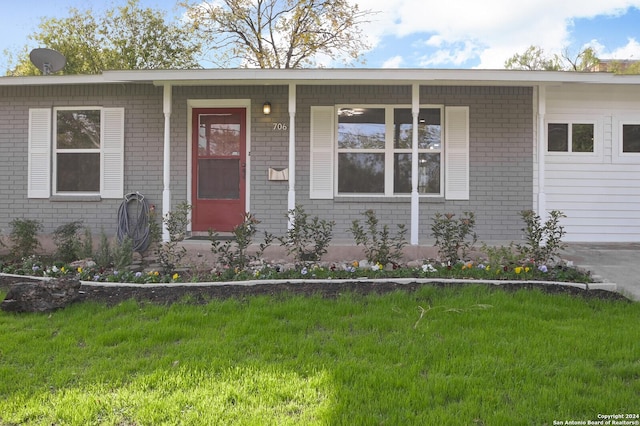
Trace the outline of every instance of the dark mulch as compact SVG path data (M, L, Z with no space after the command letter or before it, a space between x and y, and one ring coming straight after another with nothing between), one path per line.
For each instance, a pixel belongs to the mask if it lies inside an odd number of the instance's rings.
M183 286L161 287L130 287L113 285L105 286L81 286L80 301L92 301L112 306L129 299L160 304L169 304L182 301L197 304L204 304L213 299L242 298L265 295L281 297L288 295L318 295L328 298L335 298L344 293L367 294L382 294L400 290L412 292L423 286L449 287L473 284L472 280L467 284L435 283L421 283L399 284L391 282L373 282L361 281L345 283L324 283L311 281L303 283L292 283L262 284L250 286L240 285L200 286L189 284ZM496 291L510 291L539 289L547 293L566 294L578 297L630 301L621 294L604 290L585 290L570 286L524 283L506 283L495 287ZM29 280L24 278L0 277L0 291L6 292L13 283Z

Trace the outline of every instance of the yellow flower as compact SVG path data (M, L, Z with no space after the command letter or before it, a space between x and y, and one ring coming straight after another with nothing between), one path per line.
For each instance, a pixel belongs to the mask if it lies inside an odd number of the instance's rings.
M177 280L179 278L179 274L178 273L174 273L172 277L173 280Z
M66 271L65 267L63 267L65 266L61 267L60 271L63 273L67 272Z
M82 273L82 267L78 267L77 270L78 273Z
M352 264L353 267L358 268L359 266L359 262L357 261L353 261Z
M525 267L525 269L524 269L527 274L530 270L530 267Z
M521 267L515 267L514 270L516 274L520 274L523 270L523 268Z
M154 271L154 276L157 276L155 277L159 276L159 272L158 271Z

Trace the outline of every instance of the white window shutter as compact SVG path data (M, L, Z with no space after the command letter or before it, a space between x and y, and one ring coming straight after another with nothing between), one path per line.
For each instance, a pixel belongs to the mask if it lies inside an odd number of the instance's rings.
M52 111L48 108L29 109L28 148L28 198L50 198L51 176L51 141Z
M104 108L102 111L101 126L101 141L102 145L101 168L101 196L104 198L122 198L124 194L124 108Z
M469 200L469 108L465 106L459 107L445 107L445 198L449 200Z
M310 158L310 199L332 199L334 192L334 182L333 178L334 170L334 159L335 109L331 106L311 106L311 113Z

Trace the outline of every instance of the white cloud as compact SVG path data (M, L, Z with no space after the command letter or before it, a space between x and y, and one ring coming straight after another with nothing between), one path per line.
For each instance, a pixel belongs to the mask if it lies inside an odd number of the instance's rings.
M483 1L473 0L434 1L416 0L354 0L361 8L382 12L371 17L371 22L364 29L374 47L388 37L394 37L400 40L404 37L419 35L422 39L422 50L431 52L422 62L427 65L453 65L475 57L479 68L502 68L506 59L516 53L521 52L531 45L539 46L549 53L558 53L570 43L570 32L574 19L591 18L598 16L616 16L622 14L630 7L640 8L640 0L536 0L487 0ZM637 42L612 51L628 57L627 51L638 57ZM416 56L422 57L425 53L415 52Z
M388 59L383 63L382 68L400 68L401 64L403 63L403 59L402 56L395 56L393 57Z
M614 50L610 52L603 51L601 55L603 58L610 59L621 59L619 60L627 59L640 60L640 43L633 38L629 38L627 44Z

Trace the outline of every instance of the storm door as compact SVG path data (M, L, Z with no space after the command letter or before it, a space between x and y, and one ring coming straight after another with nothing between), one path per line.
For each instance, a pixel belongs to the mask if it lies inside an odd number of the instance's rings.
M245 206L246 154L246 110L242 108L193 109L192 183L192 231L206 231L210 229L220 232L228 232L242 222Z

